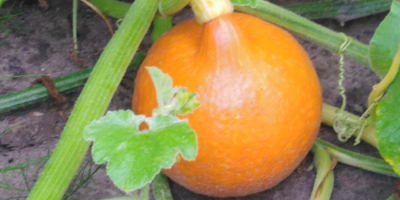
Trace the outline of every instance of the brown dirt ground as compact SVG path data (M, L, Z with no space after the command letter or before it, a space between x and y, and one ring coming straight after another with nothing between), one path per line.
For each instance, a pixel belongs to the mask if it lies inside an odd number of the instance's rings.
M46 74L53 78L61 76L81 69L68 58L69 53L72 48L71 1L53 0L49 2L50 8L46 11L38 6L37 0L8 0L0 10L1 17L10 9L12 14L20 14L7 21L8 25L17 26L8 30L10 34L0 33L0 77L28 74ZM79 94L80 90L65 94L68 99L66 109L53 104L53 100L47 100L0 115L0 133L4 132L17 123L23 123L5 135L0 141L0 168L9 166L45 155L52 151L61 133L72 106ZM347 166L339 163L335 169L335 183L332 200L376 200L385 199L393 193L393 187L396 179ZM80 54L85 68L94 65L98 57L98 53L107 43L110 37L107 27L93 11L86 6L81 4L79 8L78 27ZM312 157L310 154L293 174L273 189L245 197L228 199L248 200L269 199L273 200L290 199L302 200L309 199L315 176L315 170L309 171L305 170L312 164ZM315 66L323 88L324 101L333 105L340 106L342 100L338 95L337 85L338 75L338 57L330 52L299 38L300 43L304 45ZM349 111L360 115L366 108L366 100L371 88L378 80L373 71L352 61L346 60L346 77L345 84ZM380 21L384 19L385 13L346 22L344 26L340 26L336 20L318 20L317 22L331 29L345 33L362 42L368 43ZM75 193L71 199L99 199L122 196L122 192L115 188L105 174L105 170L101 169L89 183ZM130 109L134 73L128 73L123 81L111 103L109 110L124 109ZM354 147L351 141L342 144L337 140L334 132L330 127L322 126L320 132L319 137L345 148L373 156L379 157L379 153L372 147L366 144L361 144ZM0 95L30 86L35 77L0 80ZM216 199L195 194L171 182L172 192L175 200ZM9 174L5 176L9 183L22 188L26 187L24 180L20 174ZM0 188L0 200L28 194L25 192L9 191ZM186 8L174 17L174 24L192 16L189 9ZM36 177L36 171L32 170L28 175L27 185L31 188ZM150 40L147 35L140 49L149 48ZM293 0L284 4L302 2L302 0ZM275 3L282 5L282 1L276 0Z

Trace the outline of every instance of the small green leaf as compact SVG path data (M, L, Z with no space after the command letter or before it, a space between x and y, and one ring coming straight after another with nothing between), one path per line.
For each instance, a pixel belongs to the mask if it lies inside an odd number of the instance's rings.
M156 67L146 67L149 73L155 87L159 109L165 107L173 97L177 90L176 88L173 88L172 81L171 77L166 74L164 74L161 70Z
M99 164L108 162L107 169L107 173L113 181L121 190L130 191L140 188L151 181L155 175L159 173L161 168L169 168L176 162L176 156L180 153L185 160L193 160L197 154L197 137L195 133L188 124L187 120L181 120L176 117L165 115L159 115L155 117L147 118L141 115L134 115L132 111L115 111L109 112L99 120L94 121L85 128L84 135L86 140L94 141L92 152L94 161ZM139 125L144 122L149 126L149 130L139 131Z
M158 108L153 111L153 113L160 114L169 114L174 116L179 114L180 115L184 115L191 112L200 106L200 103L196 100L197 94L191 92L185 88L173 88L172 81L169 75L165 74L159 69L155 67L146 67L148 70L152 80L155 86L157 95L157 100L159 105Z
M400 33L400 2L396 1L392 1L391 9L389 13L379 26L376 31L370 43L369 55L370 59L371 66L380 78L384 77L388 71L391 65L394 56L398 50L398 46L400 42L400 35L397 33Z
M179 88L175 96L175 97L171 103L171 111L170 111L172 115L184 115L191 112L200 106L200 104L196 99L197 95L196 93L192 93L185 88Z

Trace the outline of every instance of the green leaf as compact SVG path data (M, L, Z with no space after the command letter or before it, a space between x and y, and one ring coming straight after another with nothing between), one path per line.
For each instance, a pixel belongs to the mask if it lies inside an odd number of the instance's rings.
M177 92L175 97L171 103L171 108L170 108L172 116L173 115L184 115L191 112L200 106L200 104L196 99L197 95L196 93L192 93L185 88L179 88Z
M378 105L377 110L376 136L378 143L378 147L379 151L382 156L389 164L393 166L395 172L400 175L400 78L397 76L395 80L392 83L387 93L381 100Z
M400 42L400 35L397 33L400 33L400 2L396 1L392 1L391 9L389 13L377 29L372 39L371 38L369 53L371 66L375 71L380 78L384 77L388 71L391 65L394 56L398 50L398 46Z
M84 134L86 140L94 141L92 152L94 161L99 164L108 162L107 169L107 173L111 178L117 187L125 191L131 191L140 188L151 181L155 175L159 173L161 168L170 168L175 162L179 152L185 160L193 160L197 154L197 137L195 133L188 124L187 120L181 120L176 117L165 115L160 115L148 118L142 115L134 115L132 111L116 111L110 112L99 120L94 121L85 128ZM145 123L149 126L149 130L139 131L139 124Z
M376 111L376 136L378 143L378 149L383 158L393 167L395 172L400 175L400 96L400 77L397 75L393 81L389 86L386 95L379 101ZM400 41L400 35L398 34L400 31L400 2L397 1L393 1L390 13L388 15L380 25L376 31L371 41L370 50L370 59L372 67L381 78L385 76L391 65L395 54L397 53Z
M157 100L159 108L164 108L173 97L177 90L176 88L173 88L172 81L171 77L166 74L164 74L161 70L156 67L146 67L149 73L154 84L157 96Z
M164 73L156 67L146 67L148 71L155 86L157 97L158 105L158 109L153 110L153 114L169 114L174 116L179 114L180 115L184 115L191 112L200 106L200 103L196 100L197 94L191 92L185 88L173 88L172 80L170 76Z

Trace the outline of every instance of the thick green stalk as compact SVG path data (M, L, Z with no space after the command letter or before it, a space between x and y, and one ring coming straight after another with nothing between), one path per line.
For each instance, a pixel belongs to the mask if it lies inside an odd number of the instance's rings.
M315 23L287 10L266 1L258 1L257 7L245 6L235 6L235 9L242 12L253 15L271 22L283 27L298 34L312 42L335 53L339 51L340 47L346 40L347 36L342 33L338 33ZM368 57L368 46L357 41L353 40L343 53L346 57L368 66L369 66Z
M153 25L153 30L151 35L152 43L153 43L162 35L169 30L172 26L172 18L170 17L166 18L158 18L154 20Z
M173 200L172 195L170 191L168 180L166 176L160 172L154 179L151 184L152 191L154 196L155 200Z
M49 97L47 90L42 84L38 84L33 86L13 92L6 94L0 96L0 113L2 113L16 109L26 105L32 104L40 101ZM84 86L86 80L90 75L94 67L90 67L61 77L56 78L53 80L56 87L60 93L70 91L80 87ZM141 64L147 52L141 52L137 52L127 70L136 69Z
M284 6L284 8L289 10L304 17L309 19L330 18L335 18L341 20L352 19L364 16L366 16L386 11L390 9L391 0L333 0L331 1L323 1L307 3L296 4L292 5Z
M329 154L325 149L323 146L318 143L314 143L311 150L314 154L314 162L317 169L317 173L314 184L310 200L328 200L330 199L334 183L334 175L332 169L331 171L332 163L331 157Z
M149 26L156 12L159 0L136 0L132 5L124 19L118 30L109 43L100 57L69 118L59 142L39 178L28 197L28 199L49 200L61 199L74 176L88 148L90 143L83 139L83 129L92 121L101 117L105 112L114 93Z
M321 139L317 139L314 143L315 144L323 146L331 155L337 158L338 162L340 162L348 165L366 170L373 172L390 176L395 177L399 177L393 170L392 166L391 166L386 162L384 160L364 155L347 150L339 147Z

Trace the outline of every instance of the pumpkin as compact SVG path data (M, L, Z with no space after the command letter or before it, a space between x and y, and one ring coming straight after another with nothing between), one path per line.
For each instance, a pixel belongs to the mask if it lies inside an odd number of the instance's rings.
M157 107L155 89L145 66L156 66L172 77L175 86L185 87L191 91L197 93L201 106L192 113L184 116L198 135L198 154L195 161L180 160L170 169L164 169L163 172L174 181L191 191L205 195L219 197L243 196L259 192L273 187L291 174L307 154L316 138L320 123L320 114L322 105L320 84L312 64L305 51L290 34L278 27L255 17L239 13L227 13L210 20L202 25L192 19L178 24L156 41L149 51L137 74L135 82L132 107L135 113L151 116L152 110Z

